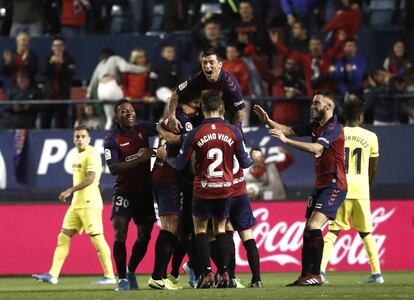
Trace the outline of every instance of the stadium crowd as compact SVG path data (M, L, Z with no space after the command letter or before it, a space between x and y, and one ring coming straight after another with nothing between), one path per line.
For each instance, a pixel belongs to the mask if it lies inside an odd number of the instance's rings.
M3 1L2 33L16 38L16 47L3 52L1 69L4 98L10 100L70 99L73 95L74 79L76 62L65 49L65 38L95 34L141 34L166 36L179 30L191 33L193 61L197 62L200 51L213 47L223 59L224 68L236 77L245 96L251 99L263 97L277 97L277 101L269 101L266 109L276 121L291 125L297 124L309 119L308 100L316 89L326 88L338 95L337 99L339 111L345 95L354 94L364 97L366 104L366 122L378 125L414 122L414 101L408 97L393 97L397 95L412 92L414 84L414 69L411 63L412 58L403 40L396 38L393 45L389 45L389 54L374 72L368 72L366 58L358 53L358 33L361 28L412 28L412 3L408 1L357 1L353 0L277 1L254 0L246 1L93 1L83 0L45 1L24 0L18 1ZM157 61L150 65L146 50L132 47L129 59L118 56L110 49L102 49L95 71L91 72L88 87L80 90L81 98L110 101L122 98L133 99L139 119L157 120L162 116L167 98L185 76L184 60L176 54L178 45L165 43ZM1 123L0 128L71 128L75 124L85 124L96 129L110 129L113 125L112 105L97 103L78 105L23 105L0 106L1 114L7 116L10 121ZM45 61L39 61L38 54L31 50L31 39L43 35L56 36L52 41L50 54ZM244 124L257 123L257 118L248 114Z

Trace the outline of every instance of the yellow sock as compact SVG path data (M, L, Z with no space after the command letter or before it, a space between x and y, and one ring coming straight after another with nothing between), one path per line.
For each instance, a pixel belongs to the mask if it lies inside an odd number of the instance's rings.
M337 238L337 235L331 232L328 232L324 237L324 243L323 254L321 264L321 272L326 272L326 268L329 261L330 255L333 247Z
M380 264L379 259L377 247L374 239L371 233L367 235L362 239L365 249L367 253L368 259L368 261L371 267L371 274L380 274L381 272Z
M99 234L90 237L92 242L96 249L99 257L100 262L104 270L104 276L108 278L114 278L115 276L113 270L111 256L111 252L109 247L103 235L104 234Z
M70 247L71 239L70 237L62 233L59 233L58 238L57 245L54 254L52 266L49 272L52 276L58 278L62 267L65 260L69 252Z

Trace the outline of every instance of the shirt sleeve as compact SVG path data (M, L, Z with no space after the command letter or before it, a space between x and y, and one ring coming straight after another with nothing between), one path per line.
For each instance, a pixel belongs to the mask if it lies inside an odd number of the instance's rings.
M189 95L194 94L199 94L199 89L197 89L197 83L199 79L199 74L195 75L197 76L188 78L183 82L177 86L176 91L177 94L179 98L179 102L181 102L182 98Z
M237 111L245 108L246 106L244 98L241 92L240 86L237 80L229 74L225 73L223 77L223 86L225 97L224 101L231 101L232 106L235 112L236 111Z
M372 137L371 146L371 150L370 157L379 157L379 148L378 139L376 134L373 134Z
M315 123L307 123L309 124L293 126L292 129L297 136L310 136L312 135L312 131L315 126Z
M245 169L246 168L250 167L253 163L253 161L246 149L246 148L241 131L236 127L233 127L233 131L236 135L235 154L239 162L241 167Z
M175 169L182 170L190 159L193 151L194 150L193 145L193 138L195 133L195 129L189 133L187 135L185 138L182 146L177 157L171 157L167 156L166 161L169 165Z
M109 136L105 139L104 148L104 154L105 160L108 166L113 165L111 164L117 163L119 162L118 153L118 148L114 137L113 136Z
M151 122L139 122L137 125L137 127L142 128L148 131L148 136L154 136L158 135L158 133L156 129L157 123Z
M316 143L320 144L321 145L327 150L330 146L337 138L341 133L342 132L341 127L339 124L328 124L319 137L317 138Z

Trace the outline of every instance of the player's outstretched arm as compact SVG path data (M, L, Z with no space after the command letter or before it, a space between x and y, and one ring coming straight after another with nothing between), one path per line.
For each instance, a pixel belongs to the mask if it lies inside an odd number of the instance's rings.
M277 138L282 142L287 144L299 150L313 154L316 158L322 155L324 148L321 144L317 143L312 143L299 141L291 139L290 139L285 135L281 129L277 128L274 128L269 130L270 135Z
M285 136L293 136L296 134L295 133L291 127L278 123L270 119L270 118L267 113L262 107L258 105L254 105L253 110L259 118L263 123L268 125L270 128L275 129L273 128L278 128L282 131Z
M84 180L79 183L79 184L67 189L64 191L60 193L59 198L58 196L59 201L66 202L67 198L71 196L74 192L81 190L93 183L96 173L93 171L88 171L86 176Z
M232 124L237 126L241 126L242 123L245 117L246 113L245 108L244 108L235 112L232 122Z
M179 98L177 93L174 90L173 92L168 103L168 107L169 119L168 126L173 133L179 133L182 128L183 128L181 123L180 122L176 117L176 116L175 112L177 107Z
M156 130L157 128L157 132L165 139L168 144L173 145L177 145L181 144L181 136L168 131L158 124Z

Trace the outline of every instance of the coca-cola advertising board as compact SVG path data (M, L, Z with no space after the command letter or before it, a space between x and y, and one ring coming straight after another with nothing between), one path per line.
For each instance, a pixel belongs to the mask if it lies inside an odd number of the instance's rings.
M0 213L2 221L0 256L2 260L0 267L0 274L28 274L49 271L57 238L67 206L61 205L41 204L43 205L0 205ZM258 223L253 229L261 259L261 269L265 272L299 271L306 202L257 202L252 204ZM372 201L374 230L373 234L376 240L383 270L414 270L414 259L410 251L414 248L413 230L414 210L414 200L391 200L387 201ZM363 245L356 231L341 232L335 245L328 268L343 271L369 270ZM73 238L69 255L62 269L62 274L98 274L102 272L95 250L87 236L85 234ZM155 241L159 231L158 224L155 224L148 252L138 268L138 273L151 273L153 266ZM249 272L248 264L243 246L236 233L235 238L236 250L237 272ZM109 221L110 205L105 205L104 212L105 237L109 244L113 244L113 230ZM130 224L127 250L129 255L136 235L134 225Z

